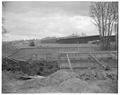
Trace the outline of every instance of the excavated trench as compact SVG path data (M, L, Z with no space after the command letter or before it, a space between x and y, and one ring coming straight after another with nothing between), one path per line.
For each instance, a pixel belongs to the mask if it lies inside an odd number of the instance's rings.
M46 61L44 60L40 61L40 60L28 62L29 61L22 61L9 58L2 58L2 70L5 71L9 71L14 73L18 72L22 73L21 75L23 75L24 77L24 75L33 76L37 75L42 76L47 76L53 73L54 72L55 72L60 69L58 65L57 61ZM25 81L25 78L22 78L22 76L21 77L21 79L24 79Z
M6 72L11 78L6 78L9 76L4 76L3 79L4 80L2 83L2 92L5 93L11 93L9 92L16 93L50 93L50 92L54 93L58 92L69 93L111 93L117 93L117 79L118 81L117 73L118 72L114 71L118 69L114 67L108 70L101 69L99 65L95 62L88 60L71 60L71 64L73 71L71 71L71 70L67 61L68 60L60 61L47 61L43 60L31 61L22 61L9 58L2 58L2 64L3 76ZM60 63L64 65L60 66ZM115 65L111 65L111 67L116 65L114 64ZM107 62L108 60L106 59L105 61ZM114 62L116 61L112 61L110 62ZM41 76L45 76L44 77L40 77ZM40 76L39 77L35 77L38 76Z

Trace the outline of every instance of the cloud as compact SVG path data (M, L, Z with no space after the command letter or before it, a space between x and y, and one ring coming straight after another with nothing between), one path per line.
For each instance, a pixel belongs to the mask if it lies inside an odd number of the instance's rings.
M22 35L23 36L19 35L17 35L8 33L4 35L3 36L3 40L6 41L19 40L32 39L33 39L33 37Z
M98 34L96 27L95 27L91 21L92 19L90 17L86 16L82 16L78 15L70 16L64 12L62 11L57 11L47 14L43 13L46 11L40 12L38 12L30 11L25 13L19 14L8 12L3 16L7 19L6 20L4 24L9 33L8 37L9 36L12 36L11 40L12 39L14 40L20 37L22 39L34 37L37 38L43 38L47 36L54 36L59 37L71 35L73 33L81 34L83 32L87 34L85 35L93 35Z
M3 7L3 18L5 18L4 27L7 29L8 33L6 39L8 39L8 37L14 40L20 38L18 39L32 38L43 38L47 36L50 36L61 37L70 35L74 33L80 34L83 32L87 34L88 35L93 35L98 34L96 27L95 27L91 21L91 18L88 16L89 12L89 8L90 2L79 2L75 1L77 2L7 2L5 3L5 7Z
M51 11L52 9L52 13L54 11L55 13L56 9L60 11L61 10L66 12L70 14L68 15L75 15L73 14L80 15L89 15L89 7L91 2L87 1L89 2L79 1L72 1L68 2L66 1L58 2L54 1L48 2L50 1L44 2L45 1L39 2L41 1L36 2L38 1L34 2L35 1L31 2L30 1L28 2L18 2L20 1L16 2L13 1L9 2L5 1L4 2L5 7L3 7L3 10L8 12L19 13L25 13L32 10L34 11L41 12L41 11L48 14L49 13L51 13L50 9Z

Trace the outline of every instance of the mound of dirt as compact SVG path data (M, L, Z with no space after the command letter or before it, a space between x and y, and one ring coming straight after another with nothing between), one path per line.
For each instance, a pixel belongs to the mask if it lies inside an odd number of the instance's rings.
M97 80L99 81L95 81L91 84L94 84L100 87L102 91L102 93L117 93L118 91L118 82L117 81L109 80Z
M60 70L56 72L45 78L39 78L27 81L22 85L18 91L19 92L29 93L27 92L36 93L40 93L38 92L47 93L53 93L51 92L55 93L59 92L68 93L90 93L101 92L101 90L98 86L94 85L88 85L88 83L84 81L79 79L80 78L76 78L78 77L75 73L66 71L64 70Z
M39 88L44 87L45 84L41 81L42 79L45 80L42 78L36 78L34 79L26 80L24 84L23 84L19 87L18 92L26 91L32 89L41 89Z
M47 85L59 85L60 83L72 78L78 77L79 76L75 73L70 71L60 70L56 72L47 77L44 81L43 79L43 83L45 83Z
M79 79L80 78L71 78L73 79L68 79L68 80L63 82L59 85L60 89L60 92L69 93L97 93L101 92L101 89L96 85L88 85L88 83L84 81Z
M83 80L79 78L79 77L76 73L69 71L64 70L60 70L56 72L47 77L43 78L39 77L34 79L27 80L16 86L10 86L10 88L8 84L6 88L10 90L6 91L9 92L11 90L12 92L23 93L59 93L57 92L66 93L100 93L117 92L117 84L116 80L114 83L112 80L103 80L87 81ZM4 75L4 78L7 79L7 77L8 76ZM17 86L17 89L11 89L11 87L16 88Z
M2 74L2 93L9 93L14 92L16 88L14 82L16 81L13 77L11 73L3 71Z
M64 70L60 70L56 72L45 78L38 78L30 80L27 80L22 86L21 84L20 90L24 90L27 89L25 90L33 88L39 89L45 87L49 87L47 88L51 87L50 88L53 86L59 85L61 83L69 79L77 77L77 75L76 74L72 72L68 72Z

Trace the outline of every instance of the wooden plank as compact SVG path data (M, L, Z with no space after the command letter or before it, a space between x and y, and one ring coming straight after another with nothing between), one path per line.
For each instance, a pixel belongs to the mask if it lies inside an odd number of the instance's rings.
M105 68L105 67L96 57L91 54L89 54L90 58L91 58L98 64L102 67Z
M71 69L72 73L73 71L70 60L68 54L66 54L69 66L69 68Z
M11 57L3 57L13 61L17 63L21 61L26 62L27 60L15 59Z

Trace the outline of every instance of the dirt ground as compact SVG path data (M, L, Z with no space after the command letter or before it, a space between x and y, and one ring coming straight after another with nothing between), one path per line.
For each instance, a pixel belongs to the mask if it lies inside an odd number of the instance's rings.
M40 77L27 80L22 80L17 78L21 75L19 75L6 71L2 71L2 93L117 93L118 91L118 81L117 77L118 73L117 68L116 68L109 71L104 72L106 71L90 70L74 70L74 72L72 72L69 70L60 70L52 74L47 77L43 78ZM5 56L8 55L8 51L11 51L10 54L11 54L12 50L7 47L7 51L6 52L4 48L3 51L3 55L6 54ZM27 55L28 57L28 54Z
M118 73L114 70L107 72L104 72L104 74L99 72L98 74L97 72L97 78L91 76L94 75L95 71L94 72L86 71L79 71L72 72L69 70L60 70L52 74L47 77L40 77L27 80L23 80L17 79L16 78L13 73L3 71L2 76L2 92L5 93L117 93L117 88L118 88L117 84L117 79L115 76L113 80L111 77L105 77L105 74L107 73L111 73L115 75Z

